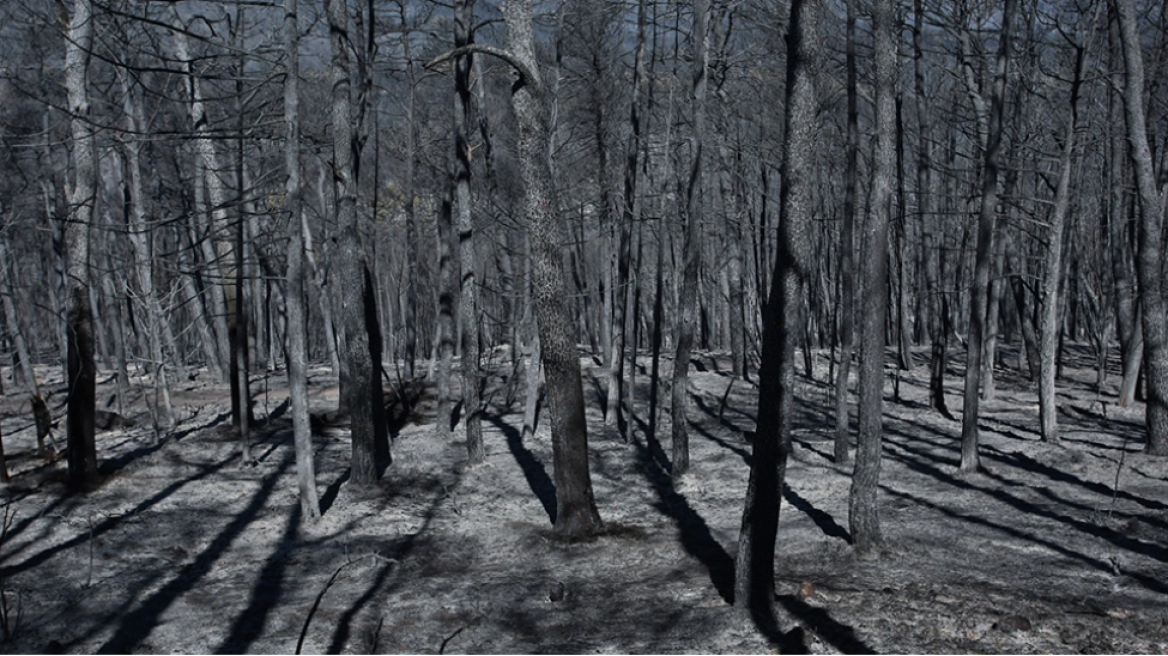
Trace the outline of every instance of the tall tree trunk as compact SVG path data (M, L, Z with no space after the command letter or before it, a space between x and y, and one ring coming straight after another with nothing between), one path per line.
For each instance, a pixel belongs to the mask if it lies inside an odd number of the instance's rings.
M342 393L347 395L351 432L351 483L360 486L371 486L377 479L375 414L383 411L380 405L381 388L377 362L372 357L374 336L370 334L365 297L370 293L364 245L356 210L357 179L354 148L349 49L354 42L350 39L346 0L328 0L327 11L331 50L333 164L337 222L341 242L333 254L338 261L341 304L340 312L345 334L345 350L343 356L347 363L347 380Z
M978 447L979 441L978 425L980 392L990 272L994 250L994 237L999 185L999 151L1002 137L1003 109L1010 49L1011 28L1016 0L1005 0L988 115L982 179L982 194L977 237L974 278L970 294L970 326L964 389L961 456L960 470L966 473L976 471L980 466Z
M284 0L283 38L286 59L284 89L284 146L289 243L288 247L286 283L287 341L287 364L301 514L316 519L321 513L316 481L313 444L310 424L307 385L307 349L306 270L304 258L304 234L301 228L303 188L300 160L298 0Z
M437 390L438 394L437 419L440 431L446 432L452 430L454 402L451 379L457 329L456 318L457 314L456 303L458 276L454 269L455 241L457 237L454 226L452 189L446 189L440 197L436 223L438 263L437 346Z
M1043 280L1040 331L1039 401L1040 410L1040 433L1044 441L1055 443L1059 442L1055 382L1055 363L1058 335L1061 324L1059 320L1059 285L1062 267L1064 236L1071 200L1071 181L1078 124L1078 104L1084 53L1083 46L1078 46L1076 52L1074 75L1070 91L1070 111L1063 137L1063 148L1059 161L1059 175L1053 209L1050 216L1050 235L1048 239L1045 261L1045 276Z
M459 309L462 345L461 350L461 384L467 443L468 460L471 465L484 462L486 457L481 424L482 412L480 394L480 328L475 271L477 262L470 190L471 158L469 135L471 120L471 81L472 59L470 54L455 60L455 84L454 131L455 151L454 190L458 216L458 229L460 282ZM457 0L455 10L455 47L459 48L469 44L473 38L473 0Z
M622 437L627 440L628 430L627 421L634 413L632 398L636 361L636 345L634 339L629 376L629 386L627 392L624 383L624 376L630 317L636 306L632 303L633 289L629 283L631 250L632 228L636 219L639 159L641 144L641 98L645 75L646 26L647 22L647 0L638 0L637 39L634 55L634 78L630 103L630 134L625 147L625 160L622 214L619 226L616 289L619 293L613 320L612 354L609 373L607 423L615 422Z
M895 167L897 207L895 229L896 246L898 270L897 300L898 336L898 369L909 372L914 370L914 363L912 355L912 322L910 318L910 298L909 294L910 278L909 268L911 243L909 238L908 215L906 197L906 177L904 167L905 152L903 114L903 101L898 92L895 104ZM897 393L899 398L899 382L900 378L898 373L897 378Z
M856 461L849 498L849 527L852 541L860 553L875 552L883 543L877 500L882 448L882 432L884 336L888 312L889 244L888 236L892 206L894 177L896 170L896 102L895 93L897 61L895 0L877 0L874 6L873 24L875 63L876 146L874 156L874 175L871 193L871 215L863 226L865 250L861 270L866 308L860 319L859 402L859 418Z
M988 295L984 331L983 368L982 375L981 400L991 400L996 393L995 368L997 361L1001 298L1003 293L1003 281L1002 274L1004 253L1002 240L995 235L994 253L992 257L991 274L987 291Z
M813 159L817 135L817 102L814 77L819 58L818 16L822 7L822 0L792 0L787 42L786 104L784 113L785 133L777 256L769 298L764 308L762 363L760 369L758 419L735 568L734 605L762 613L772 607L774 597L775 571L774 554L780 507L779 502L791 445L791 430L795 387L794 356L801 323L801 293L810 267L808 242L811 224Z
M1129 197L1128 187L1129 173L1126 165L1130 160L1123 121L1124 106L1122 89L1109 88L1108 119L1110 137L1108 152L1108 222L1112 273L1115 287L1116 331L1120 346L1121 364L1123 374L1117 403L1121 406L1128 406L1135 400L1137 384L1143 361L1143 334L1136 290L1133 247L1135 231L1134 203ZM1122 65L1117 20L1108 21L1114 68Z
M524 188L524 211L532 243L533 301L538 326L542 362L546 377L553 447L554 478L557 501L555 531L562 535L572 537L592 535L601 529L601 520L594 500L588 464L587 426L585 421L583 388L572 318L569 311L563 252L564 228L550 166L550 112L548 91L540 76L535 51L531 0L507 0L502 9L508 33L509 50L505 58L520 71L520 79L512 88L512 101L518 125L518 161Z
M835 385L835 418L834 461L841 464L849 462L850 414L848 399L848 387L854 343L854 303L855 299L854 260L855 241L853 233L855 220L858 183L858 158L859 144L856 54L856 3L848 2L847 7L847 45L846 49L847 109L845 189L840 237L840 258L839 281L840 297L838 301L840 358Z
M1147 126L1143 95L1145 75L1136 15L1133 0L1113 0L1119 20L1120 38L1125 66L1124 105L1131 159L1136 176L1140 213L1138 228L1137 273L1141 306L1145 361L1147 453L1160 456L1168 455L1168 321L1166 317L1163 280L1163 245L1164 199L1157 187L1153 160L1147 137Z
M708 0L695 0L693 21L694 73L692 92L693 111L691 145L692 160L687 193L682 275L680 288L674 364L671 389L672 445L672 477L677 482L688 472L690 464L688 437L688 394L689 366L695 331L698 320L698 290L704 203L703 174L703 155L707 109L708 65L709 53Z
M68 314L68 377L69 389L67 418L68 484L74 490L87 489L96 483L97 473L94 414L95 408L95 369L93 347L93 316L89 294L91 282L89 266L90 231L95 210L97 174L95 163L95 139L91 121L88 91L88 65L93 42L95 19L91 0L74 0L72 17L66 42L65 75L73 145L74 180L69 192L69 220L66 227Z

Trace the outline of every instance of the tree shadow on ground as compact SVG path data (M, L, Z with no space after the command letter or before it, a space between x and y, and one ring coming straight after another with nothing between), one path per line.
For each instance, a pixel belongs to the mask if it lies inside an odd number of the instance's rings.
M351 468L346 468L333 482L329 484L324 493L320 499L321 511L322 515L328 512L335 502L344 483L348 481L351 475Z
M283 545L294 545L303 519L301 508L298 503L291 508L281 540L268 558L258 576L248 607L238 615L233 623L228 636L216 651L217 654L243 654L259 637L269 614L279 603L283 595L284 581L284 574L289 561L289 549Z
M506 439L508 447L516 461L519 465L531 489L543 506L551 523L555 524L557 511L555 486L544 466L523 443L520 431L507 423L500 417L489 415L484 417L487 421L500 430Z
M805 514L822 530L825 535L842 539L850 543L850 536L847 530L838 523L829 513L817 508L810 502L791 489L788 485L784 484L783 489L783 497L797 510Z
M676 523L683 549L702 563L709 573L711 582L726 603L734 603L735 562L730 554L714 536L705 520L673 486L672 477L652 457L648 447L639 440L633 440L641 467L658 498L655 507ZM825 610L802 605L789 608L790 612L816 631L825 640L847 654L874 654L870 647L855 639L854 630L832 619ZM760 633L782 654L807 654L808 650L801 626L785 631L780 628L773 608L751 608L751 619ZM834 531L842 531L828 515L829 526L835 526ZM822 515L826 514L805 504L810 509Z
M347 651L354 651L348 644L351 637L353 624L357 616L384 587L390 576L418 547L420 543L426 542L421 539L428 531L442 502L461 484L461 475L451 486L439 484L425 512L421 526L413 533L390 541L380 546L375 554L369 554L380 562L377 575L359 598L352 603L341 615L332 634L329 647L326 653L337 654ZM382 622L378 620L376 629L370 632L374 635L374 644L363 646L367 648L356 653L376 653L376 637L379 633ZM305 631L308 627L310 617L306 619ZM321 596L326 592L322 589Z
M726 603L733 603L734 571L734 562L726 550L714 537L704 518L692 508L685 497L674 489L671 475L652 456L650 449L639 440L634 440L633 444L637 452L637 460L641 465L640 469L653 488L659 500L653 505L664 515L674 520L679 532L680 541L686 552L698 559L708 570L711 582Z
M775 596L785 610L814 632L821 638L845 654L877 654L875 650L856 636L854 628L840 623L832 618L826 609L811 606L794 595ZM786 650L779 653L794 653Z
M1099 570L1108 573L1114 573L1112 564L1073 550L1058 542L1033 535L1007 524L994 522L984 517L971 513L965 513L949 508L916 495L881 485L881 490L891 496L904 499L962 522L984 526L1023 541L1034 543ZM1136 571L1124 571L1124 575L1130 577L1146 589L1162 594L1168 594L1168 585L1157 578Z
M701 424L701 423L690 420L690 426L695 430L703 437L740 457L747 466L751 466L753 461L751 453L742 447L736 446L725 440L718 437L708 430Z
M1168 549L1132 538L1116 530L1057 512L1018 497L1002 489L992 489L979 486L927 462L934 459L929 454L902 444L894 444L891 456L919 473L933 477L937 480L964 489L979 492L1029 516L1048 519L1111 543L1115 546L1164 562L1168 562ZM1061 546L1059 551L1095 564L1095 560ZM1155 580L1149 589L1160 592L1168 592L1168 585ZM1018 531L1017 536L1049 546L1048 542ZM964 518L988 525L992 524L975 516L959 515ZM1060 499L1057 504L1065 507L1069 503ZM988 477L995 478L995 474L987 474ZM996 480L1001 481L1001 477L997 475ZM1105 570L1110 571L1110 567L1106 565Z
M133 518L171 496L186 485L200 480L223 469L229 464L238 460L240 454L234 453L221 461L207 466L201 471L188 477L172 483L154 495L122 514L109 517L100 523L70 539L45 549L17 564L0 568L0 581L43 564L58 553L65 552L88 541L92 540L117 527L126 519ZM15 527L8 532L9 538L26 527L39 516L29 518L23 526ZM5 558L10 558L17 552L9 552Z
M1116 490L1104 484L1077 477L1067 472L1042 463L1030 456L1018 451L1004 452L990 445L983 445L980 450L981 456L992 461L1045 477L1054 482L1064 483L1104 497L1116 496L1117 498L1133 502L1150 510L1161 511L1168 511L1168 504L1144 498L1123 490ZM956 452L959 447L959 437L952 437L949 444L927 440L916 434L899 428L894 428L895 424L904 424L923 431L933 433L943 438L948 436L927 425L906 419L898 419L893 422L886 422L886 433L910 441L918 442ZM921 458L927 458L942 464L959 465L957 461L930 454L923 450L912 448L901 442L900 447L911 451ZM987 427L986 430L998 433L1002 431ZM1028 482L1028 487L1035 487Z
M276 471L267 475L261 486L244 509L235 516L203 552L191 563L182 568L173 579L140 604L138 609L121 617L119 627L111 638L96 653L132 653L139 647L158 623L164 612L181 596L192 589L210 570L231 545L257 517L268 501L282 475L292 465L293 457L289 452Z

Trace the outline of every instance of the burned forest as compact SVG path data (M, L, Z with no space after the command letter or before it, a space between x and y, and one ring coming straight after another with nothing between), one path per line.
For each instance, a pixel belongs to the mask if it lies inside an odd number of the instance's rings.
M1168 626L1168 1L1149 0L5 0L0 14L0 653L1166 653Z

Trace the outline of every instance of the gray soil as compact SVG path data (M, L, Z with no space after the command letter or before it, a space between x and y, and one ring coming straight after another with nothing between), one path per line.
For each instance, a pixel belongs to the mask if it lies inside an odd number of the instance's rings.
M1094 392L1094 372L1070 367L1060 389L1062 444L1038 441L1036 396L1013 371L999 371L998 395L983 406L981 474L957 475L960 424L927 408L927 368L900 376L898 400L889 369L880 509L887 549L876 558L858 560L847 541L848 470L831 463L831 399L825 358L818 359L815 380L800 378L801 398L776 550L780 576L774 617L750 617L729 605L736 542L748 472L757 389L747 382L731 379L725 359L704 356L691 377L692 475L675 490L666 465L669 446L647 441L643 425L628 444L603 424L599 411L604 371L585 359L593 484L606 531L593 541L565 542L552 533L551 445L546 428L521 441L521 403L504 410L496 394L486 427L488 462L467 470L463 435L435 430L432 409L396 432L393 463L375 490L356 490L346 484L349 444L344 426L316 438L318 477L326 513L318 522L299 515L290 424L279 412L287 390L282 374L254 377L257 466L243 466L229 426L227 390L203 375L174 389L181 422L174 435L156 442L140 390L123 411L138 423L98 434L103 484L88 495L69 495L62 484L64 461L37 458L29 403L8 379L0 416L12 482L1 490L7 519L0 548L0 650L37 653L294 652L303 633L303 653L723 652L1164 653L1168 646L1168 463L1142 454L1143 405L1119 408ZM335 381L318 368L311 379L314 410L328 411L336 401ZM960 370L951 372L949 407L960 409ZM647 375L638 377L638 408L646 416ZM101 375L98 399L108 399L115 383ZM60 377L45 369L48 386L61 388ZM659 434L669 436L666 411Z

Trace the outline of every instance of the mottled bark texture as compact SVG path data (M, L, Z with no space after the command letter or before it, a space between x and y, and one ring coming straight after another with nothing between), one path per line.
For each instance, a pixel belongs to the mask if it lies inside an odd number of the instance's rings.
M457 216L459 252L457 268L460 272L459 316L461 340L461 378L463 413L466 431L468 460L471 465L484 462L486 457L482 429L482 414L480 388L480 332L475 271L477 262L470 184L471 172L471 150L468 138L472 104L471 85L472 55L469 54L455 59L454 156L454 197ZM473 0L457 0L455 8L455 48L467 46L472 40L473 17Z
M517 150L520 173L524 188L523 209L532 248L531 276L533 303L539 336L540 352L545 378L553 447L554 480L557 500L555 531L566 537L583 537L597 533L602 526L593 495L588 463L587 427L585 419L583 389L569 294L563 272L567 269L562 250L566 240L550 165L550 111L546 88L540 76L535 52L531 0L508 0L502 8L508 34L508 50L480 46L469 48L502 58L517 70L518 80L512 85L512 102L517 121ZM451 55L465 54L457 50Z

